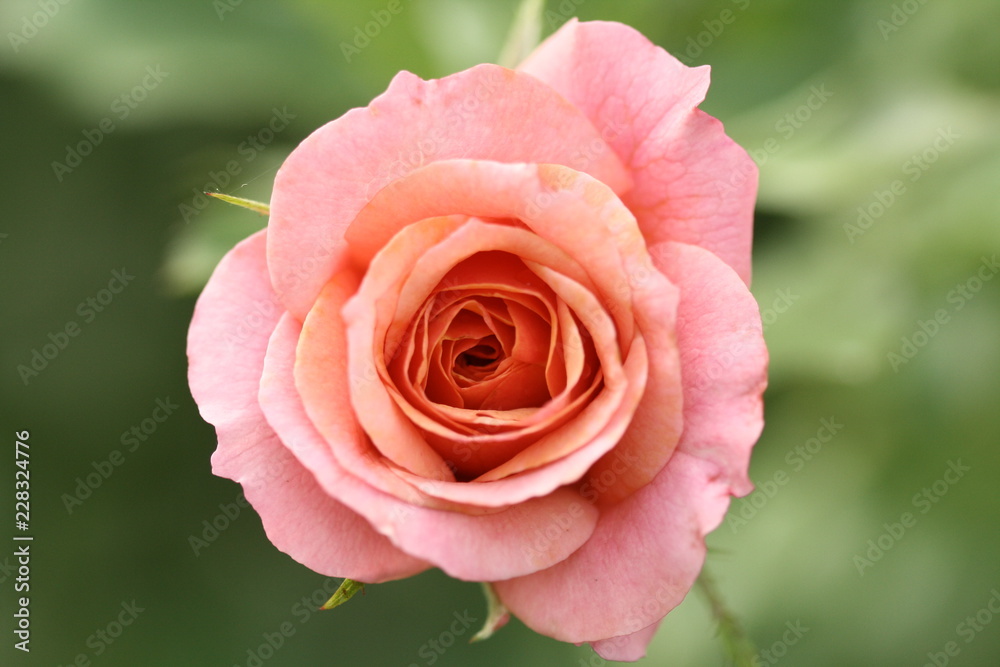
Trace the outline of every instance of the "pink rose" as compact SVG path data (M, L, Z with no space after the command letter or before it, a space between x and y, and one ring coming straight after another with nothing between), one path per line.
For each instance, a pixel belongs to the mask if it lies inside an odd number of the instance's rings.
M630 661L641 657L661 618L684 598L704 563L704 536L721 522L731 496L749 493L748 460L761 428L767 357L757 305L748 290L756 167L716 120L696 109L708 88L708 68L688 68L624 24L571 21L541 45L517 71L486 64L431 82L402 71L378 99L318 129L291 154L276 176L268 228L242 242L222 260L197 304L189 334L190 384L203 416L217 428L219 444L212 460L215 473L241 483L274 545L317 572L371 583L399 579L436 566L457 579L490 582L509 610L540 633L568 642L590 642L603 657Z

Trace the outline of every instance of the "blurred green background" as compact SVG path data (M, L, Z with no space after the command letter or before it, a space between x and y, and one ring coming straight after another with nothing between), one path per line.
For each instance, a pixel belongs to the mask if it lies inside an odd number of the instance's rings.
M237 0L4 0L0 8L0 48L2 337L0 494L13 497L15 431L31 431L31 655L14 650L14 541L0 549L0 665L601 665L592 651L534 635L516 620L486 643L428 649L458 614L484 617L479 587L437 573L373 587L339 611L313 615L331 583L271 547L255 514L237 505L238 486L209 473L214 431L200 419L186 386L185 333L197 291L223 251L263 224L263 218L198 196L205 188L267 201L276 167L311 130L378 95L400 68L432 79L496 57L514 11L514 1L410 0L355 53L343 50L390 3L380 0L348 2ZM1000 246L1000 5L993 0L804 2L749 0L675 1L549 0L545 33L572 16L627 22L689 64L711 64L714 82L704 105L761 165L753 290L761 305L772 358L765 431L752 461L755 496L734 502L728 518L710 538L709 566L730 605L760 648L759 665L1000 665L1000 594L1000 447L1000 283L996 259ZM695 592L662 623L646 665L727 665L705 599ZM36 375L17 370L64 343ZM2 536L16 535L11 497ZM265 645L284 626L287 635L275 652Z

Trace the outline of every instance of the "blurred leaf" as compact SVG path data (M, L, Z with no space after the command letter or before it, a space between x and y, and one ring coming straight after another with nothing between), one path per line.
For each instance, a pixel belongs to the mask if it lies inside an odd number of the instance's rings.
M518 8L499 58L498 64L510 68L514 68L524 60L536 47L540 40L542 29L542 17L545 4L544 0L523 0Z
M218 206L216 210L203 213L187 225L179 226L167 245L165 256L160 272L167 293L175 296L196 294L203 288L222 257L239 242L264 227L264 219L239 208L230 206Z

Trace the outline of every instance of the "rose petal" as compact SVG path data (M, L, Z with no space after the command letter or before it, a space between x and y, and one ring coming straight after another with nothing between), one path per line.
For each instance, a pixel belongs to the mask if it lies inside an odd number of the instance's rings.
M542 572L494 584L497 592L509 609L535 631L564 641L593 642L638 632L662 617L683 599L700 571L705 555L704 536L720 523L728 507L730 496L750 492L747 471L749 453L763 426L761 395L765 387L767 358L757 305L740 278L718 258L702 248L669 242L650 249L655 263L679 287L678 334L684 392L684 432L673 457L652 482L620 503L603 509L600 521L589 542L565 561ZM610 575L595 579L593 572L604 572ZM720 369L720 359L730 360Z
M479 477L479 481L492 481L511 475L539 468L582 448L588 449L597 457L605 452L598 453L598 441L609 449L618 441L617 437L596 438L599 433L610 433L613 427L620 437L635 410L645 386L647 361L644 344L636 345L622 367L611 321L597 303L594 296L569 279L540 266L531 266L562 298L562 303L578 313L587 313L590 319L587 328L596 347L604 383L604 387L576 418L558 430L546 435L507 461Z
M548 569L523 577L493 583L498 594L510 611L535 631L562 641L591 642L631 634L662 618L684 598L702 566L705 550L702 536L711 528L702 515L718 511L720 520L728 504L728 485L721 480L715 465L678 451L654 481L619 504L603 509L599 523L588 542L568 559Z
M684 424L683 415L683 395L679 353L675 334L679 291L656 268L644 273L634 274L633 293L637 326L649 348L649 374L644 394L627 430L621 441L589 470L582 491L587 498L601 505L616 503L650 482L666 464L678 444Z
M300 325L292 316L285 316L276 329L268 350L268 382L271 388L263 398L267 414L279 436L311 471L326 492L362 516L403 551L440 568L452 577L478 582L511 577L546 568L566 558L587 540L597 520L597 511L571 489L562 489L543 498L535 499L506 510L476 515L417 506L378 490L352 473L366 471L365 466L351 467L351 473L346 473L335 454L358 446L352 439L350 426L342 427L343 441L329 441L320 435L306 411L293 383L296 345L301 333ZM346 365L346 348L340 346L331 352L341 358L338 365ZM313 383L299 381L307 394L313 388ZM337 381L346 386L346 374ZM372 457L366 464L377 465Z
M500 343L504 354L519 361L545 366L548 372L554 372L562 359L551 359L555 351L551 300L555 299L546 285L525 284L520 275L508 276L494 275L491 282L478 282L475 275L463 276L458 272L466 269L466 261L450 271L443 282L464 285L463 289L451 288L440 290L426 303L409 332L405 351L389 364L390 373L396 385L406 398L422 409L430 417L437 418L454 430L471 434L478 431L463 424L476 422L476 413L465 411L464 394L450 366L446 368L443 362L443 350L451 344L440 340L450 329L452 318L463 310L478 312ZM521 261L511 256L506 256L526 273L530 273ZM552 395L551 382L547 382L548 394ZM463 388L467 389L472 385L463 380ZM404 367L407 381L402 380ZM449 409L451 405L461 409Z
M721 123L694 108L703 100L709 81L709 67L688 68L632 28L618 23L577 21L572 19L536 49L519 68L543 80L583 110L629 168L635 185L623 199L636 216L649 244L672 240L702 246L722 257L749 285L753 206L756 194L758 169L746 152L725 135Z
M349 397L350 387L347 335L341 313L343 307L356 291L356 285L351 282L334 280L327 284L298 334L290 344L295 350L294 387L287 391L300 396L311 421L320 434L330 443L334 457L341 466L377 489L411 503L440 505L428 499L390 471L384 454L374 447L362 428ZM422 456L433 465L436 454L428 449L420 452L418 443L409 456ZM357 376L354 381L358 383L371 383L380 381L373 368L369 374ZM450 469L445 466L439 472L442 479L452 477Z
M630 179L614 152L610 150L584 115L550 88L530 76L493 65L480 65L439 80L425 81L405 71L395 76L387 91L365 108L355 109L311 134L287 159L276 176L270 207L268 263L275 289L285 307L302 321L322 288L332 275L331 250L341 243L344 231L364 205L384 186L428 162L456 158L575 165L621 193L627 189ZM388 236L372 235L372 254L388 240ZM595 153L595 159L581 160L581 155Z
M350 398L357 419L377 449L397 465L427 479L454 481L454 475L441 456L431 448L411 420L391 398L383 383L388 373L380 342L378 323L392 316L395 299L402 276L393 271L380 271L376 268L369 271L357 291L345 289L337 280L331 281L319 296L305 321L296 369L301 381L312 382L306 404L309 414L323 423L335 423L340 416L328 419L319 415L323 412L343 410L332 404L344 402L345 394L338 394L340 376L345 375L350 379ZM382 261L396 269L412 266L427 248L433 248L462 225L459 220L437 217L409 227L406 235L398 237L379 254ZM335 363L341 358L333 352L343 347L352 350L346 370ZM347 337L341 337L346 324ZM309 372L308 380L301 374Z
M282 312L271 288L265 264L265 232L261 231L239 244L221 261L198 301L188 336L189 376L191 391L204 418L216 426L219 444L212 460L214 473L241 482L247 499L260 516L269 540L277 547L311 569L324 574L375 582L407 577L426 569L428 565L399 551L361 517L323 492L309 472L284 448L262 415L257 396L268 338Z
M374 260L360 288L344 309L350 347L354 352L350 362L351 376L360 379L352 384L352 397L359 419L375 445L404 469L424 477L431 476L414 469L413 457L426 451L423 443L429 442L443 460L462 468L447 439L452 439L454 446L490 443L490 467L514 456L527 442L507 433L474 437L454 434L438 422L428 418L405 400L400 392L390 384L383 352L391 358L404 329L412 322L419 307L452 267L478 252L500 250L524 259L559 268L562 273L584 275L559 249L534 234L511 226L481 223L474 219L456 229L449 236L426 241L430 228L437 228L434 218L409 226L400 232ZM607 400L617 403L622 397L621 381L616 375ZM608 374L619 363L609 350L602 361ZM365 368L375 367L381 381L364 379ZM437 438L424 439L414 428L414 424ZM387 316L394 308L394 321L387 321ZM581 290L581 299L589 296L589 291ZM574 439L573 447L583 444ZM480 468L474 476L487 471ZM402 455L411 457L406 464ZM614 334L604 334L603 341ZM449 481L443 474L438 479Z
M681 354L684 400L684 434L677 450L710 460L718 466L738 497L749 493L753 488L747 476L750 454L762 428L762 395L767 383L768 354L763 338L759 307L746 288L737 284L717 257L701 248L678 243L665 243L650 248L654 263L681 289L681 301L678 313L678 344Z
M661 622L658 621L632 634L592 642L592 647L597 654L606 660L631 662L636 661L646 656L647 647L655 634Z
M518 220L541 237L562 250L586 271L587 279L575 273L569 276L588 286L592 284L614 317L622 340L630 341L633 333L628 272L650 267L643 236L634 217L610 188L585 173L555 164L504 164L496 162L454 159L435 162L412 172L381 191L353 222L346 234L352 255L362 264L369 262L377 247L374 240L397 233L407 225L422 219L459 214L485 219Z
M645 346L641 338L637 338L633 346L635 352L625 363L625 374L638 379L625 387L625 394L617 411L608 419L605 427L585 444L561 458L539 467L493 481L478 481L474 483L453 483L427 482L399 468L394 472L430 496L454 502L488 507L517 503L579 480L595 460L614 446L621 438L628 424L627 413L633 410L641 395L645 379L639 369L645 367L646 359ZM592 424L585 424L579 429L588 429ZM569 436L578 437L578 432Z
M392 310L392 298L383 284L409 277L400 287L394 323L384 337L391 342L393 326L398 331L414 318L417 308L451 267L482 250L504 250L522 258L574 311L589 319L588 326L598 350L605 387L577 418L534 442L506 434L475 436L453 434L437 422L429 419L403 398L402 393L377 381L354 383L351 396L358 408L359 418L377 447L404 469L423 476L388 453L400 443L413 443L412 424L426 430L426 441L453 469L457 468L464 477L477 475L482 482L537 468L584 447L595 460L615 444L637 405L646 377L645 345L640 345L626 360L627 374L623 373L614 328L592 292L571 279L538 263L561 267L563 273L572 273L572 266L542 238L519 228L478 222L474 218L431 247L423 245L426 221L404 228L375 259L362 286L344 310L352 349L360 356L352 357L352 366L359 369L372 362L382 376L384 363L378 354L369 363L367 349L378 350L385 321L377 315ZM387 410L367 411L360 406L385 405L387 394L396 398L396 406L409 420L386 414ZM407 247L406 259L393 249L398 245ZM434 496L442 489L452 490L450 486L434 485ZM461 457L457 451L471 451L475 458ZM471 463L481 462L485 466L472 470ZM408 262L419 255L411 268ZM387 353L394 345L386 342Z

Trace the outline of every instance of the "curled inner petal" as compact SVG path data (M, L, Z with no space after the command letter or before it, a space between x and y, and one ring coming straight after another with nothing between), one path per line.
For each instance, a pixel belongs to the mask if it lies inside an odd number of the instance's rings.
M374 259L367 277L344 314L365 356L370 352L379 381L354 383L360 400L390 398L400 419L385 419L368 432L397 435L385 446L373 435L375 445L403 468L412 470L413 453L402 459L393 455L399 439L419 436L461 480L472 480L490 471L492 480L524 469L524 462L508 469L500 466L530 447L534 452L527 460L539 465L560 457L586 443L617 408L624 395L624 379L614 323L595 298L585 272L554 245L518 226L469 220L440 237L441 219L429 219L403 229L393 240L405 245L428 239L434 241L419 252L410 247L402 255L389 246ZM353 310L369 312L371 327L352 327ZM369 296L365 288L386 280L391 288ZM564 433L568 421L582 413L590 415ZM403 255L413 262L409 267L398 262Z
M339 310L348 349L349 399L367 440L361 448L364 479L397 496L399 490L384 473L413 488L423 505L442 503L469 514L507 506L576 482L585 491L596 483L586 472L621 442L645 391L652 351L674 358L673 340L648 345L642 338L653 331L633 309L642 300L656 307L651 316L671 327L674 298L667 280L653 267L634 219L610 189L585 174L557 165L508 164L458 159L431 163L382 190L354 222L344 257L365 277ZM610 503L628 495L664 461L650 454L656 445L646 429L628 441L629 462L642 455L642 473L622 478L618 458L601 463L619 477L615 495L603 492ZM319 331L334 319L323 313L322 297L306 320L296 368L321 378ZM304 391L309 412L321 410L314 401L342 401L344 397ZM369 232L389 237L373 255L365 256ZM657 378L676 375L676 364L658 364ZM675 379L656 381L667 394ZM645 295L664 294L658 301Z

